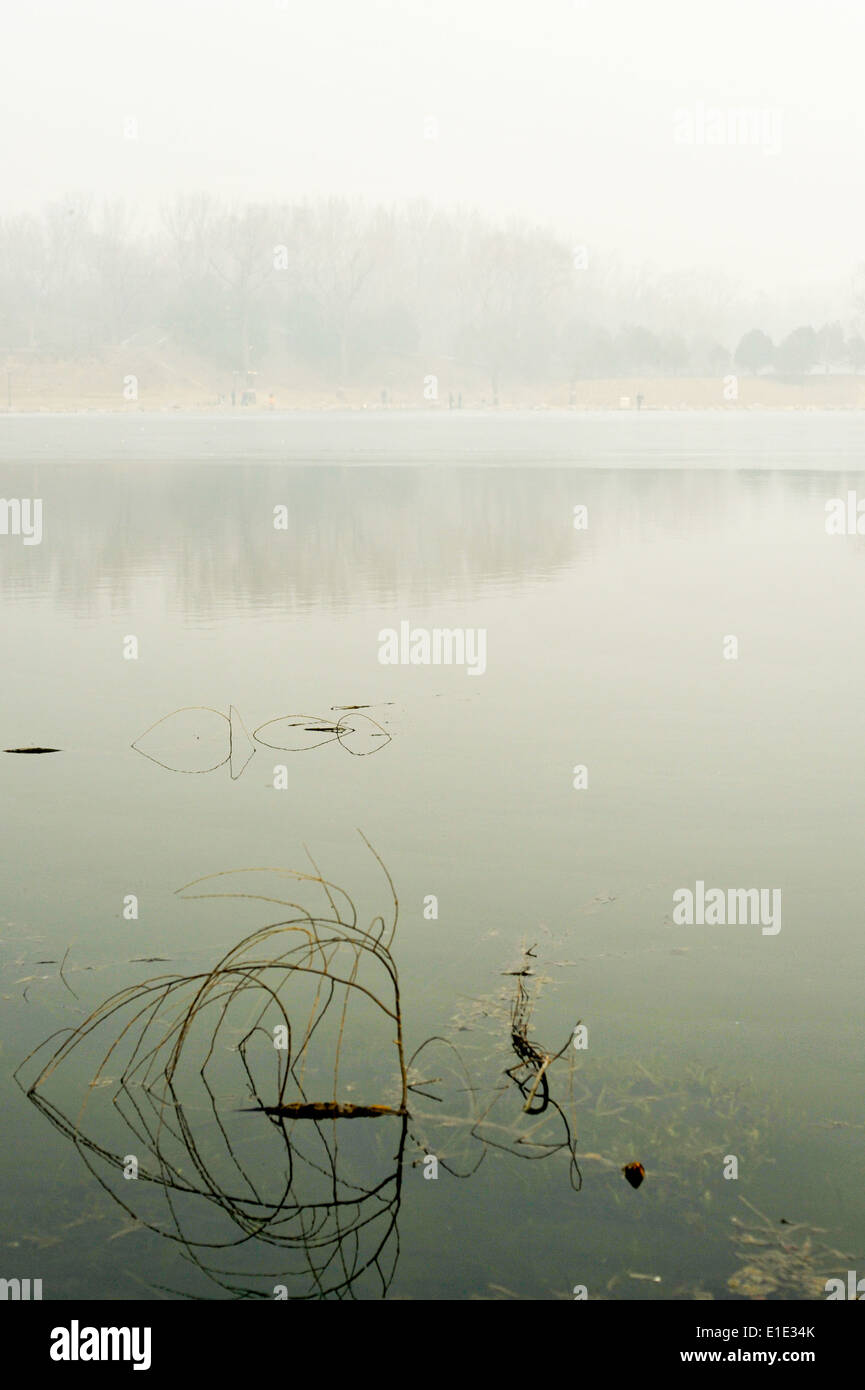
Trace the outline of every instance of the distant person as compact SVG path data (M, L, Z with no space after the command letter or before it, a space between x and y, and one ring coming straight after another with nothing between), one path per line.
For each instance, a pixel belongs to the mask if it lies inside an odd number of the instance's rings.
M268 399L268 408L272 411L275 407L275 397L273 392L270 392Z

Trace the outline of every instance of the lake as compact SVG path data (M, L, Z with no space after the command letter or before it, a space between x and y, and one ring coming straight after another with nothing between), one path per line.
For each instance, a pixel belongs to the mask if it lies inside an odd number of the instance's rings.
M0 421L3 498L42 499L42 540L2 534L2 747L60 750L2 757L2 1224L5 1277L42 1278L44 1299L233 1298L574 1299L824 1298L825 1280L865 1266L865 1204L862 1197L862 889L865 536L826 533L826 504L865 487L857 413L386 413L10 416Z

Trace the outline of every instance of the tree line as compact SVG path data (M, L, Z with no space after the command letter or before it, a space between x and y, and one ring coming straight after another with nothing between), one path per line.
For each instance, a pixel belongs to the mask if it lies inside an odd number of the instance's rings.
M86 360L112 349L170 345L228 371L243 372L294 367L336 384L372 378L383 366L417 376L445 362L488 383L494 394L504 382L544 383L621 375L717 375L734 370L800 375L816 368L858 371L865 365L865 340L837 323L796 328L776 344L759 328L722 342L736 311L731 286L697 271L663 275L629 271L542 227L519 221L497 224L468 209L441 210L422 200L400 207L372 206L356 199L326 198L282 204L232 206L205 194L179 197L146 226L127 205L69 196L37 212L0 219L0 350L8 359Z

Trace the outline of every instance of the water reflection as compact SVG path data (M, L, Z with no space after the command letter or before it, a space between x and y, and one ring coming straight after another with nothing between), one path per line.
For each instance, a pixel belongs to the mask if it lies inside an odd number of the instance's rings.
M293 753L310 750L335 742L352 756L368 756L382 750L392 737L381 724L359 711L363 707L351 706L351 716L286 715L263 723L250 736L238 711L231 705L228 715L211 707L189 706L172 712L154 723L130 745L134 750L166 770L193 775L211 772L229 763L232 781L239 778L256 752L255 743L274 749Z
M514 470L252 465L209 469L153 464L137 469L83 463L75 468L10 465L5 469L5 492L44 498L45 530L40 547L0 546L0 581L6 594L23 600L49 593L54 602L83 616L128 606L156 576L170 606L200 620L242 610L297 611L316 605L343 611L370 600L415 602L476 595L491 584L553 576L621 543L703 535L731 537L786 534L822 540L825 500L856 484L851 475L798 472L780 473L583 469L578 472L540 467ZM574 531L574 506L589 506L589 528ZM284 508L284 527L275 530L275 508ZM865 543L854 537L850 543L860 553Z

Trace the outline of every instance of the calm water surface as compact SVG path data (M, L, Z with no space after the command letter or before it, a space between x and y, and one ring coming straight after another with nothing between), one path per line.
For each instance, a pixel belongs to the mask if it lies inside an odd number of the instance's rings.
M281 1283L303 1296L569 1299L576 1284L597 1298L820 1297L825 1279L865 1261L862 875L865 538L826 536L824 503L864 484L858 415L555 415L518 416L10 417L0 424L3 496L43 498L43 543L2 536L2 747L55 746L56 755L2 757L2 1236L5 1276L42 1278L45 1298L263 1297ZM110 1018L43 1083L54 1110L30 1102L12 1077L25 1055L57 1030L75 1030L107 997L160 975L201 977L248 934L287 914L255 898L196 898L177 889L225 870L313 869L351 894L364 927L390 909L390 888L359 827L392 875L400 910L392 945L407 1057L433 1034L446 1040L418 1057L405 1136L398 1117L278 1124L241 1108L276 1097L251 1089L237 1050L259 1015L241 992L214 1043L209 1091L199 1075L215 1034L192 1029L181 1067L188 1092L159 1109L166 1145L148 1153L147 1087L117 1088L124 1069L112 1044L133 1014ZM325 1024L308 1054L307 1098L387 1104L399 1071L392 1023L355 991L335 1093ZM673 893L700 880L708 886L781 888L783 927L673 925ZM380 664L378 633L405 620L419 628L486 629L488 669ZM534 1119L512 1078L511 1007L520 978L533 1008L526 1037L556 1053L582 1021L590 1042L549 1067L549 1105ZM309 1006L306 981L286 974L278 992L290 1017ZM274 1076L269 1012L255 1040L264 1076ZM257 1201L293 1213L285 1228L259 1230ZM191 890L263 892L260 873ZM182 1009L181 993L151 1020L160 1039ZM344 1205L322 1217L330 1176L337 1171ZM125 1180L115 1159L138 1155L144 1179ZM633 1191L619 1169L642 1161L648 1177ZM571 1137L583 1180L575 1192L566 1138ZM440 1157L438 1179L424 1178L424 1151ZM738 637L739 660L723 659L726 636ZM588 529L573 529L576 505L588 506ZM738 1179L724 1180L726 1156L738 1158ZM575 766L586 765L588 788L573 788Z

